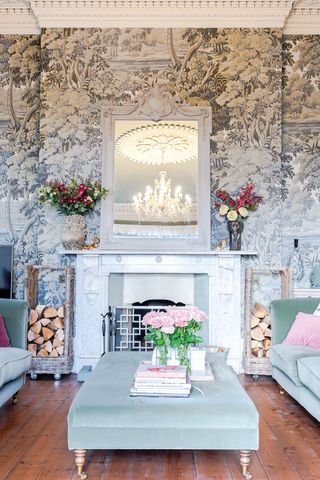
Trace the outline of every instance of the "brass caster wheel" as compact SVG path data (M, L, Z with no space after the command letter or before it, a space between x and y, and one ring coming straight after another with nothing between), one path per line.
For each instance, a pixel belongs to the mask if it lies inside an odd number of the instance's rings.
M89 477L88 476L86 472L83 472L80 474L79 475L81 479L81 480L85 480Z
M282 394L282 396L287 392L282 388L281 387L279 392L281 396Z
M63 376L59 373L55 373L57 374L54 374L54 379L56 380L60 380L62 377Z
M17 404L18 400L17 395L18 394L13 395L11 399L11 403L14 405Z
M244 478L247 480L252 480L253 476L250 472L247 472L243 474Z

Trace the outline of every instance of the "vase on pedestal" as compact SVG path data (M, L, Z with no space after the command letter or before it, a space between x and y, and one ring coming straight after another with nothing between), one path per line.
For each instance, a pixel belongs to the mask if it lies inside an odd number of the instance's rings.
M63 247L67 250L77 250L82 248L85 242L87 233L87 228L84 216L76 214L65 216L62 229L62 243Z
M241 250L241 236L243 229L243 222L239 222L233 221L235 222L228 221L229 239L229 246L230 250Z

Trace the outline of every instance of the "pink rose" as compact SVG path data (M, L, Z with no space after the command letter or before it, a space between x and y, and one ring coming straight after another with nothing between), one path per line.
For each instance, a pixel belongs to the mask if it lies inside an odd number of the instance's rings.
M162 322L162 326L165 327L170 327L174 326L174 318L167 313L166 312L162 312L161 316Z
M188 325L188 321L187 321L183 319L177 319L175 322L175 326L180 327L182 328L187 326Z
M207 314L196 307L190 307L186 310L188 310L189 318L190 321L193 320L197 322L201 322L205 320L207 318Z
M151 321L159 315L159 311L151 311L147 313L146 313L143 318L142 320L142 324L146 326L151 325Z
M167 312L174 321L174 325L178 327L186 327L189 321L189 315L187 309L179 307L167 307Z
M162 327L162 320L160 316L156 317L155 317L150 320L149 325L156 329Z

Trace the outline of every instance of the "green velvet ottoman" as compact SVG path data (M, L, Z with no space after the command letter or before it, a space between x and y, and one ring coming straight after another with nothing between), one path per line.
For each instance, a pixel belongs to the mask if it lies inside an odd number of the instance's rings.
M83 471L87 449L188 449L192 450L213 449L239 449L243 476L247 479L253 478L248 470L251 450L258 450L259 436L258 424L259 418L255 406L240 384L236 375L219 354L211 353L206 356L212 366L215 377L215 382L192 382L193 386L190 398L130 397L129 393L135 371L140 361L152 358L150 353L126 352L106 353L99 362L74 399L68 415L68 447L75 451L75 458L79 476L84 479L88 477Z

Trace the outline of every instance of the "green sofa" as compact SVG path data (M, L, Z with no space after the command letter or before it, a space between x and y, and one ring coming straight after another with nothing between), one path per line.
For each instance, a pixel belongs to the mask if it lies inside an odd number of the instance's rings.
M11 347L4 347L0 348L0 406L15 395L23 385L25 372L29 370L31 366L31 353L26 350L27 336L27 326L29 314L29 309L27 303L23 301L16 300L0 299L0 313L3 317L5 322L7 331L10 339Z
M320 350L305 346L299 345L292 345L282 344L298 312L313 313L320 301L320 298L309 298L297 298L276 300L271 302L269 312L272 322L272 346L270 350L270 359L272 366L272 375L275 380L312 415L320 422Z

